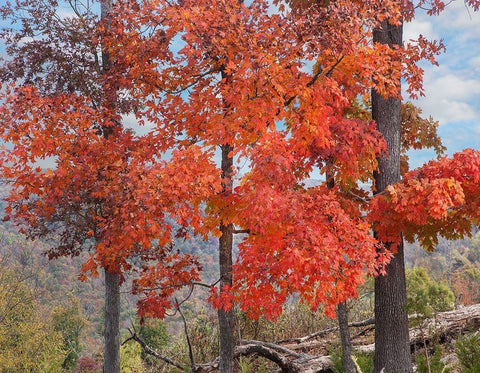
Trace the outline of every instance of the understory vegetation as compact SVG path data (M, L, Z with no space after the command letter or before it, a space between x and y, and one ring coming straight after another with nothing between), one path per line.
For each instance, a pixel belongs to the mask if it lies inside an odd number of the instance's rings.
M1 226L0 297L0 365L5 372L45 371L86 373L102 371L102 321L103 296L100 277L81 284L76 279L81 261L66 258L50 263L42 255L43 243L27 241L5 223ZM437 312L459 309L480 302L480 292L477 285L480 273L480 232L471 239L457 242L441 241L436 252L428 253L414 244L406 249L408 304L411 328L421 328L423 320L434 317ZM236 328L242 339L272 342L304 337L320 331L337 327L336 320L324 317L323 309L313 313L309 307L292 297L284 308L284 312L273 322L262 317L253 321L240 312L236 312ZM134 331L150 348L186 367L191 364L183 321L178 312L163 320L147 318L142 321L135 314L135 298L126 291L122 296L122 341L127 340ZM473 326L463 335L450 336L448 341L435 339L424 346L417 346L412 356L419 372L480 372L480 337ZM218 355L218 323L215 311L205 301L208 291L197 287L191 295L186 291L177 294L178 298L189 297L180 307L185 319L190 343L196 364L213 361ZM138 342L130 340L121 346L121 371L134 373L175 372L180 370L146 353ZM309 340L308 353L315 355L331 355L334 372L342 372L341 350L337 329ZM348 302L350 322L363 321L373 317L373 278L368 278L360 290L358 298ZM238 359L239 372L272 372L275 368L273 362L254 356ZM373 344L374 328L370 325L352 329L352 340L355 345ZM181 249L204 258L210 257L215 246L214 240L209 245L200 241ZM363 373L373 372L373 352L354 352L354 358ZM214 265L206 267L206 278L213 279L217 276Z

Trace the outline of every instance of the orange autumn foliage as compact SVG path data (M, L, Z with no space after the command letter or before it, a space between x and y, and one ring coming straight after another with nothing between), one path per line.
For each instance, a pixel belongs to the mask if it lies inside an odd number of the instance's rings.
M393 50L371 42L371 31L379 18L402 14L396 2L337 1L310 7L304 15L284 8L279 12L268 12L269 2L205 1L169 1L155 0L140 1L119 1L111 27L113 34L107 41L111 55L115 57L116 78L120 88L138 102L136 120L153 123L155 129L153 136L158 149L200 147L213 162L213 150L219 146L231 146L236 168L234 193L212 192L206 200L205 223L200 229L201 233L219 235L218 225L232 223L241 230L250 232L240 243L240 256L234 272L234 285L230 293L212 294L214 304L228 308L235 302L254 318L264 312L269 318L278 315L287 296L296 291L315 308L325 303L330 314L335 304L355 294L366 273L377 273L390 255L378 248L364 217L365 203L347 198L349 190L365 196L358 183L370 180L377 166L376 160L386 146L370 120L345 116L345 112L359 95L366 95L373 86L385 94L398 95L397 80L402 76L411 82L412 92L420 86L421 74L408 66L410 60L433 59L443 46L433 43L413 43L400 50ZM331 191L324 187L307 188L303 185L313 172L324 172L332 169L339 187ZM240 169L243 163L248 163L248 169ZM307 67L310 63L315 65L312 71Z
M385 18L396 24L413 17L413 2L341 0L304 3L292 10L278 2L279 12L268 12L269 2L261 0L244 3L234 0L119 0L110 24L91 37L94 44L101 39L113 62L104 83L125 99L114 113L105 105L92 105L87 92L48 93L34 88L29 82L7 89L0 113L2 122L1 136L8 145L1 154L3 174L13 182L9 214L25 224L33 237L57 231L63 244L51 252L53 256L76 253L90 243L93 257L84 265L85 272L95 272L99 265L118 271L135 269L136 258L142 258L134 290L146 295L139 305L143 315L163 316L171 294L179 286L200 278L196 259L178 255L170 246L175 234L167 218L173 218L181 228L179 234L219 235L219 225L231 224L250 233L242 238L232 289L211 297L216 307L231 307L234 301L251 316L277 317L288 294L297 293L315 309L323 303L330 315L337 303L355 295L366 274L378 274L390 256L370 233L373 224L381 239L394 242L401 232L431 240L437 226L454 235L466 233L466 225L477 217L464 205L467 197L476 204L474 183L467 182L466 171L456 176L447 173L447 158L406 174L403 183L370 200L362 183L370 181L386 144L370 119L347 113L357 98L367 96L372 88L387 96L398 97L400 78L406 79L410 95L422 95L422 71L417 64L421 59L433 62L444 46L421 37L398 48L372 43L372 30ZM222 174L216 158L218 147L228 145L233 149L229 157L235 159L235 185L233 193L222 193ZM123 128L121 114L128 113L153 129L143 136ZM309 176L332 172L337 185L331 190L322 185L306 187ZM407 143L414 148L428 130L411 128ZM53 157L57 167L46 170L38 167L37 161ZM475 151L463 160L471 166L478 160ZM99 130L108 127L116 134L105 138ZM432 14L441 10L444 4L435 0ZM446 219L456 212L454 220Z

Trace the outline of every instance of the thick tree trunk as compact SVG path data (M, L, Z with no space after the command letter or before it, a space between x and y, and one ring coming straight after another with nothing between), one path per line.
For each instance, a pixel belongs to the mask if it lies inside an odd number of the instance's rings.
M400 244L392 260L386 268L387 276L380 276L375 279L375 317L376 321L375 334L375 364L374 373L380 373L383 368L385 373L412 373L412 367L409 348L408 318L405 306L406 302L406 289L403 244ZM372 95L372 117L376 122L377 128L385 138L388 148L388 155L383 155L379 160L379 169L375 176L376 189L377 193L382 192L387 186L400 181L401 119L401 101L396 98L385 98L373 90ZM394 26L385 21L379 28L374 31L373 41L391 46L402 44L402 25Z
M105 313L104 354L104 364L103 373L120 373L120 332L119 328L120 314L120 275L105 270Z
M234 329L234 314L233 309L225 311L221 308L218 312L220 340L220 350L219 371L222 373L229 373L233 372L234 366L234 350L235 346ZM219 240L219 249L220 281L220 292L223 287L232 285L232 270L233 228L232 224L222 225L219 227L222 234ZM229 155L233 150L232 146L227 144L222 146L222 162L221 160L222 175L224 179L223 189L224 195L232 194L233 182L233 158Z
M348 313L346 305L346 302L341 302L343 303L338 304L336 311L338 321L341 340L342 352L342 358L344 373L356 373L356 368L354 363L352 359L352 347L349 329L348 322Z

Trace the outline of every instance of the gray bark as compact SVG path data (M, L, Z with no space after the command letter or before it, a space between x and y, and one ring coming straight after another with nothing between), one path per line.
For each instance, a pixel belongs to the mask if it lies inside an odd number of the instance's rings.
M343 303L338 304L336 311L339 327L341 340L342 352L342 358L344 373L356 373L357 371L354 363L352 359L352 347L349 329L348 322L348 313L346 305L346 302L341 302Z
M120 332L119 328L120 314L120 275L105 270L105 318L104 349L104 362L103 373L120 373Z
M105 269L105 320L104 343L104 360L103 373L120 373L120 275ZM101 19L106 22L108 28L110 13L112 8L113 0L102 0L101 5ZM107 51L102 48L102 68L105 74L109 72L108 71L111 66L111 60ZM105 91L105 104L115 107L115 95L111 96ZM105 138L112 134L112 129L108 127L103 128Z
M348 313L345 301L337 305L336 311L340 334L341 343L342 351L342 361L343 365L344 373L356 373L356 368L354 363L351 357L352 355L352 348L350 335L348 323ZM335 185L335 181L333 173L331 171L327 171L326 176L326 184L328 189L333 189Z
M409 348L408 319L406 308L406 288L403 243L398 246L397 252L387 267L385 276L378 276L375 280L375 317L376 321L375 334L375 362L374 373L380 373L383 369L384 373L412 373L412 367ZM396 98L386 98L373 90L372 95L372 116L387 143L388 155L381 156L379 160L379 168L375 176L376 189L377 193L384 191L386 187L401 180L400 170L401 130L401 101ZM391 46L402 44L402 25L394 26L385 21L374 32L373 41Z
M219 308L218 312L220 341L220 350L219 369L220 373L232 373L234 368L234 350L235 346L234 313L232 308L228 311ZM219 240L220 289L221 292L223 287L232 285L232 270L233 228L232 224L225 225L221 224L220 229L222 235ZM225 195L232 193L233 183L233 158L228 156L234 148L227 144L222 146L222 162L221 160L222 175L224 179L223 191Z

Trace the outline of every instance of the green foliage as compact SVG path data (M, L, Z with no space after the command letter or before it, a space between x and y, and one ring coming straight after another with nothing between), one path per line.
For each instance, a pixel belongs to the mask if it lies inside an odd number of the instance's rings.
M468 250L467 256L469 260L473 263L480 263L480 232L477 232L470 242L470 250Z
M66 355L65 359L62 364L62 367L67 370L71 370L76 365L79 355L82 350L80 340L82 332L86 324L86 320L82 313L81 306L78 299L71 297L70 301L65 305L61 305L53 309L52 313L53 325L55 331L60 332L63 338L63 350L65 351Z
M265 373L269 372L269 371L265 363L266 362L260 362L255 359L256 360L247 359L249 358L240 357L239 362L239 373Z
M373 372L374 366L374 353L365 353L361 352L354 355L354 360L356 364L361 370L359 373L369 373ZM342 352L341 347L335 347L328 350L332 361L332 371L335 373L344 373L342 357Z
M193 317L187 317L187 319L191 320L188 325L190 338L194 351L196 359L200 361L209 361L218 356L218 332L216 314L208 314L204 312L201 312Z
M156 319L152 318L145 318L141 325L137 317L136 322L139 336L145 343L155 351L159 351L162 347L166 346L170 339L166 326L163 320ZM141 350L141 356L144 361L146 361L148 365L154 365L158 362L156 358L146 354Z
M458 339L455 345L456 347L456 353L459 359L462 369L462 373L480 373L480 338L477 332L472 334L463 336Z
M360 368L363 373L368 373L373 372L374 366L374 357L373 353L359 353L355 355L356 361L356 362Z
M142 362L142 350L140 345L137 342L131 341L121 346L120 351L120 371L123 373L144 373L145 371Z
M343 365L341 348L339 347L332 347L330 348L329 349L329 354L331 358L332 363L332 367L333 373L343 373Z
M433 280L429 275L426 268L422 267L417 267L407 271L407 308L409 313L417 313L421 314L425 317L429 317L434 314L432 313L450 310L454 308L455 297L454 293L443 283Z
M430 357L427 365L427 357L423 354L419 355L416 360L417 365L417 369L419 373L429 373L429 372L447 373L451 371L445 364L441 362L442 355L442 351L440 347L437 347L433 356ZM427 366L430 365L430 372Z
M20 270L15 270L3 267L2 258L0 259L0 366L3 372L57 372L62 370L61 365L65 358L65 353L62 348L62 339L61 333L53 329L47 310L40 308L35 298L35 291L24 279Z

